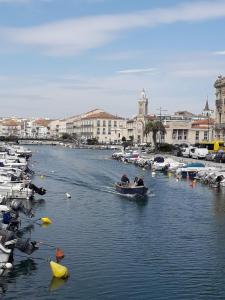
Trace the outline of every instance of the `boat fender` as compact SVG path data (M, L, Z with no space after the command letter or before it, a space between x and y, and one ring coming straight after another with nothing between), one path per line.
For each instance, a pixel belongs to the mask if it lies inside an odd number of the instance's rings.
M4 267L7 269L12 269L13 267L12 263L8 263L10 262L6 263Z

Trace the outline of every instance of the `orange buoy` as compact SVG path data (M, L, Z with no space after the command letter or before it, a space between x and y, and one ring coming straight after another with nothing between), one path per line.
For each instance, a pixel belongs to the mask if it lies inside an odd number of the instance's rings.
M60 248L56 248L56 254L55 252L56 261L59 262L64 258L64 253Z

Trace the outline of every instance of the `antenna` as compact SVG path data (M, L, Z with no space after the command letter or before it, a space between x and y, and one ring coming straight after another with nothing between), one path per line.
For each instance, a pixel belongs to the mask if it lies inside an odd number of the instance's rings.
M160 109L156 109L160 112L160 123L162 120L162 112L167 112L169 110L162 109L162 107L158 108Z

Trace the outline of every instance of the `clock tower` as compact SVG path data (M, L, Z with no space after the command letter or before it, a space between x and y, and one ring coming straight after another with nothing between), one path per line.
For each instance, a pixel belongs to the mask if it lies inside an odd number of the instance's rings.
M138 101L138 115L139 117L143 117L147 115L148 113L148 99L146 95L144 88L141 93L140 99Z

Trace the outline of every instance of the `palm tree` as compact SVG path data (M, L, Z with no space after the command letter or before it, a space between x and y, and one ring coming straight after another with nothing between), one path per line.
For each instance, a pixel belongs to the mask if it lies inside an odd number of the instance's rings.
M161 121L155 120L157 121L148 121L145 126L144 131L144 135L148 136L151 131L152 133L153 142L155 147L156 149L157 147L157 133L164 134L166 133L166 130L164 126Z

